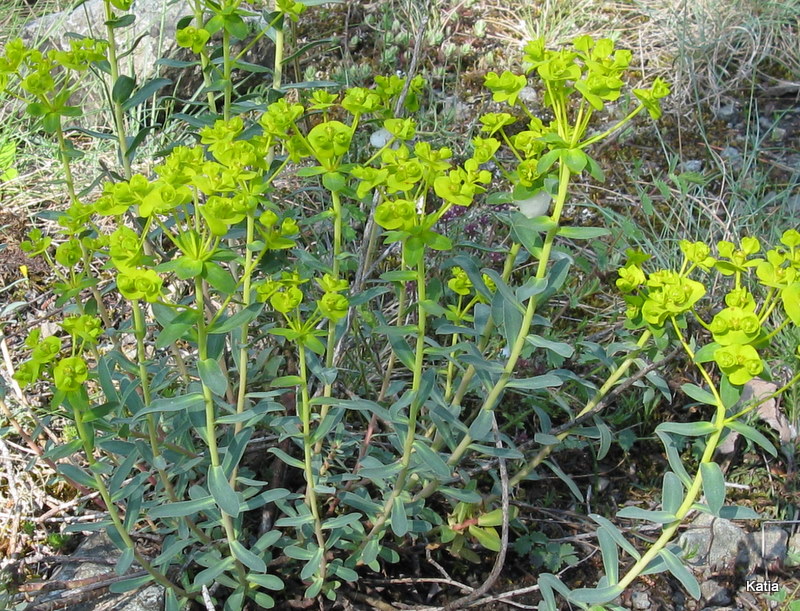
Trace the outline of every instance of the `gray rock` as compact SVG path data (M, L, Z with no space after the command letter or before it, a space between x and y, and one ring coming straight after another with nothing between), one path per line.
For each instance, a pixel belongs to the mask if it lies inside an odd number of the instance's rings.
M99 577L116 577L114 567L120 556L120 552L104 533L94 533L81 543L72 556L74 562L66 563L54 574L51 580L68 581L84 580ZM107 589L99 590L97 595L92 598L90 602L75 602L66 607L73 611L155 611L164 607L164 591L161 586L151 585L145 588L120 594L109 593ZM58 598L46 598L39 601L43 603ZM131 570L139 570L139 566L134 564Z
M649 609L653 605L647 593L643 591L634 591L631 595L631 608L635 610L642 611Z
M732 169L737 170L742 169L742 154L738 149L734 147L728 146L723 149L720 153L721 157L729 163Z
M748 568L767 568L776 563L782 563L787 555L789 534L782 528L773 525L747 535L746 544L748 555Z
M717 119L724 121L731 121L735 117L736 111L736 107L732 102L719 107L713 112Z
M706 604L717 606L723 606L731 603L731 593L728 588L722 586L714 580L707 580L700 584L701 595Z
M678 543L684 550L685 557L691 566L708 566L713 570L737 566L744 567L750 572L758 568L767 568L777 562L782 562L786 556L788 543L788 533L780 527L771 526L761 531L749 533L729 520L717 518L702 513L679 538Z
M701 514L679 538L678 543L684 551L684 556L691 566L709 566L713 569L734 565L740 551L746 548L746 533L738 526L726 519L716 518L707 514Z
M702 160L695 159L691 159L680 163L679 168L684 172L693 172L697 173L702 171L704 164Z

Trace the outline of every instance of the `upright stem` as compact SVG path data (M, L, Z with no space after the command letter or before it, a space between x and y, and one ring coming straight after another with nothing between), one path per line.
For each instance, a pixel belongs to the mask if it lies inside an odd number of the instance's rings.
M311 430L311 408L308 387L308 380L306 356L304 346L298 345L300 375L301 379L301 408L300 413L303 429L304 462L306 483L306 503L311 510L314 521L314 530L318 545L322 551L319 574L324 582L326 574L325 542L315 487L316 483L313 465L314 448L313 437Z
M636 359L640 350L645 346L652 336L651 331L647 330L642 333L637 343L637 350L626 358L614 371L592 398L575 417L576 420L597 407L602 400L627 371ZM514 487L536 468L552 451L554 445L546 445L518 472L509 480L509 486ZM560 440L564 439L570 434L568 430L556 436Z
M231 119L231 109L233 85L231 79L232 71L232 67L230 41L230 35L226 29L223 29L223 80L224 86L223 117L226 122Z
M210 61L204 49L201 49L200 56L201 68L205 87L207 88L211 85L212 81L209 71ZM203 12L200 0L195 0L193 5L194 11L194 18L198 28L203 27ZM208 91L206 95L209 109L212 114L217 114L217 106L213 91Z
M331 191L334 230L333 247L333 257L331 267L333 280L338 282L340 273L340 257L342 249L342 208L339 194L335 191ZM327 342L325 358L326 362L326 369L334 367L335 351L335 341L336 321L329 319L328 324ZM332 383L325 383L322 397L332 397ZM329 410L329 404L322 404L320 411L320 421L324 420ZM318 439L314 448L316 452L321 452L323 439Z
M139 380L142 391L142 399L145 407L149 407L152 400L149 377L147 370L147 356L144 341L146 334L146 326L140 300L133 300L132 305L134 324L134 331L137 348L137 358L139 370ZM161 460L160 441L158 433L158 424L154 413L148 413L146 417L148 438L153 456L153 462L163 486L171 502L177 502L178 498L166 471ZM211 540L187 515L184 519L185 524L203 541L207 543Z
M503 371L481 406L480 412L493 410L500 398L509 380L513 374L515 367L525 343L538 303L537 295L529 298L518 335L510 348L509 356ZM559 187L551 217L554 225L546 234L535 277L541 280L545 280L550 257L555 239L559 229L558 223L566 201L571 174L569 169L563 162L559 167ZM446 462L450 465L457 464L474 440L467 432ZM419 492L415 495L415 499L425 498L431 495L438 488L438 482L432 480Z
M65 181L70 199L70 203L73 204L78 203L78 199L76 194L73 175L71 169L71 164L68 153L66 141L61 124L60 119L58 125L56 132L59 148L59 152L65 174Z
M685 517L691 509L702 488L702 472L699 466L683 501L675 514L676 520L664 526L661 534L655 542L629 570L617 584L621 591L631 584L660 552L674 536ZM708 373L701 364L696 364L701 375L705 380L716 402L714 419L713 423L716 430L709 435L700 463L711 463L725 427L725 407L716 386ZM670 319L674 329L690 360L694 363L694 352L683 337L674 317Z
M249 323L244 323L240 329L239 370L237 401L237 414L243 413L245 409L245 403L247 388L247 363L250 355L247 348L248 340ZM249 248L245 248L242 284L242 309L249 307L252 303L251 287L252 273L252 252ZM246 239L246 244L250 245L254 241L255 221L253 214L248 214L247 218ZM243 429L243 423L237 420L234 429L237 434Z
M101 475L102 469L98 462L94 457L93 442L93 437L87 429L79 409L73 410L77 430L84 447L84 451L89 465L89 470L93 473L96 486L106 506L115 529L127 548L133 551L134 557L139 565L152 576L155 581L164 587L173 590L178 597L191 596L187 592L170 581L166 576L156 569L137 551L135 543L128 533L125 527L110 493Z
M426 299L426 278L424 260L424 256L417 265L417 298L418 326L415 350L415 357L412 384L412 399L409 408L408 426L403 448L403 453L400 460L400 468L393 488L385 503L381 513L376 520L373 527L359 545L356 555L360 554L371 539L380 535L390 515L395 502L404 491L408 477L416 434L417 420L423 403L418 396L421 384L424 361L424 352L426 333L426 313L423 304Z
M123 166L125 178L130 179L132 175L131 164L128 155L128 147L124 119L124 112L121 103L116 102L112 97L111 102L120 155ZM111 83L112 91L119 78L119 68L114 28L110 24L115 17L109 0L104 0L108 46L108 56L110 69Z
M529 300L522 322L520 330L510 349L508 360L500 377L484 401L481 410L486 411L492 411L497 403L514 371L517 362L524 346L538 303L537 295L533 295ZM546 234L535 278L541 280L545 279L552 249L559 227L558 222L566 200L570 177L570 171L565 163L560 165L559 172L559 188L552 216L554 225ZM468 433L456 448L448 461L451 465L457 463L473 440Z
M212 390L201 380L205 407L206 427L206 440L212 467L221 467L221 462L216 437L216 420ZM195 292L196 306L200 314L197 325L198 358L205 361L208 357L207 330L204 314L205 310L204 302L203 281L198 276L195 280ZM222 523L231 554L234 558L233 545L238 539L231 516L220 508ZM241 563L237 560L235 564L239 581L243 586L247 587L246 574Z
M273 83L272 87L277 90L281 88L282 84L283 62L283 58L285 42L284 26L285 24L285 16L279 27L276 28L275 35L275 58L273 66ZM277 3L276 1L274 8L274 10L278 10Z

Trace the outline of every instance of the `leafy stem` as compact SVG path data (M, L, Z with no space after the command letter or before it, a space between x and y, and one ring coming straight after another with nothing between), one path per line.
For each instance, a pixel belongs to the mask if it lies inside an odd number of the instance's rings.
M122 103L115 100L112 93L111 103L115 128L119 149L120 159L123 165L125 179L130 179L132 175L131 163L128 154L128 148ZM115 16L109 0L104 0L106 27L108 42L108 58L111 80L112 92L118 81L120 76L116 41L113 21Z
M216 418L212 391L207 382L201 377L202 392L205 409L206 429L205 434L212 470L221 469L221 463L216 436ZM198 311L197 334L198 358L204 362L208 360L208 335L204 315L204 291L202 279L198 276L194 281L195 297ZM231 516L220 507L221 520L231 554L235 559L234 545L238 540ZM243 587L247 588L246 572L240 562L236 559L235 564L238 580Z
M135 543L128 533L121 518L118 510L102 477L103 468L94 457L93 445L94 435L88 431L81 413L81 408L86 401L79 392L72 393L73 413L77 432L83 444L85 456L89 464L89 469L93 475L96 487L103 500L115 529L127 548L131 551L138 564L153 577L155 581L164 587L171 590L179 597L193 596L173 583L163 574L152 566L138 551Z
M321 551L319 570L319 576L324 582L326 574L325 539L323 532L318 500L316 494L316 480L313 463L315 445L311 428L312 412L308 388L308 373L305 349L301 342L296 342L299 360L299 373L301 380L301 390L300 415L303 431L304 465L306 484L306 504L311 511L314 521L314 530L317 543Z
M411 459L416 433L418 417L423 403L419 393L421 387L427 319L424 304L426 297L426 279L424 257L419 260L416 266L417 302L418 324L416 335L415 357L411 391L412 399L409 407L408 424L397 478L391 492L387 498L381 511L372 528L362 540L355 555L358 556L375 536L379 536L391 514L393 506L400 496L404 492L410 469Z

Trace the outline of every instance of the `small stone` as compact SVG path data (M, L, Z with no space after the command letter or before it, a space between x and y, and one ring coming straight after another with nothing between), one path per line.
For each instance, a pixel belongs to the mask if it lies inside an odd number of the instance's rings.
M723 149L720 154L723 159L727 160L730 164L731 168L735 170L741 169L742 165L742 154L738 149L734 147L728 146Z
M649 596L646 592L640 591L634 591L631 596L631 603L632 609L642 611L646 610L650 608L652 604L650 600Z
M751 571L756 568L767 568L776 563L782 563L787 556L789 534L782 528L773 526L748 534L746 538L746 552L748 556L748 567Z
M702 171L704 165L702 160L693 159L689 160L680 163L679 168L684 172L693 172L698 173Z
M745 544L746 533L739 527L730 521L722 518L715 518L707 514L701 514L680 537L678 543L683 550L688 563L692 566L709 566L713 568L731 566L735 564L740 549L746 549Z
M537 101L538 95L536 91L533 87L525 87L519 92L518 96L519 100L527 104L531 104Z
M770 139L774 142L779 142L784 140L787 134L787 130L779 127L774 127L770 132Z
M786 200L785 205L790 214L796 215L800 215L800 193L789 196Z
M736 113L736 108L735 104L731 102L720 107L713 112L716 118L722 121L729 121L733 119Z
M713 580L708 580L700 584L701 595L707 604L717 606L723 606L731 603L731 595L730 591Z

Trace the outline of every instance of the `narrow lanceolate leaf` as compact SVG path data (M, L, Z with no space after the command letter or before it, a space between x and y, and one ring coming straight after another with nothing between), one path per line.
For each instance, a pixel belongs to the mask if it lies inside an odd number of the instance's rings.
M712 393L694 384L686 383L681 386L682 391L691 398L701 403L716 406L717 402Z
M669 570L681 583L693 598L699 599L701 594L700 587L695 577L681 561L678 557L669 550L665 548L660 551L659 554L666 564Z
M233 517L237 517L240 510L238 496L231 486L221 466L210 466L208 474L208 484L209 490L218 506L227 514Z
M713 515L718 516L725 500L725 487L724 476L718 464L713 462L700 464L703 489L707 504Z
M716 431L716 427L713 423L704 421L698 422L690 422L684 423L668 422L660 424L656 429L656 433L663 432L673 433L684 436L703 436L708 435Z
M679 477L669 470L664 476L662 495L662 502L663 510L670 513L674 513L677 511L684 499L684 488Z
M138 419L149 413L161 413L181 411L186 411L204 405L204 399L202 393L188 393L190 394L172 397L157 399L152 402L149 407L143 408L136 413L134 419Z
M594 588L584 588L573 590L570 594L568 599L572 602L582 603L596 605L601 605L604 603L610 602L622 593L622 589L617 585Z
M172 518L189 516L214 506L214 499L210 496L198 499L162 504L147 510L147 515L151 518Z
M590 514L589 517L599 524L612 537L616 544L628 553L632 557L638 560L641 556L639 553L631 543L627 541L621 531L611 522L606 518L598 514Z
M215 359L208 358L198 361L198 369L202 382L215 394L219 396L224 395L227 389L227 380L218 363Z
M692 480L689 476L684 466L677 448L675 441L670 434L660 431L657 426L656 433L664 445L669 463L675 473L687 488L692 485Z
M646 510L636 507L625 507L617 513L617 517L631 519L643 520L661 524L667 524L673 522L677 519L673 513L665 511L656 511Z
M761 433L753 427L739 421L726 422L726 427L727 427L739 433L760 446L774 457L777 457L777 451L774 445Z
M231 550L236 558L244 565L251 570L257 573L265 573L267 569L266 564L263 559L251 551L247 549L239 542L235 540L230 542Z
M601 526L597 531L598 541L601 551L605 573L610 585L616 584L619 580L619 556L617 546L613 536L606 528Z

